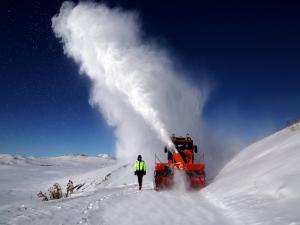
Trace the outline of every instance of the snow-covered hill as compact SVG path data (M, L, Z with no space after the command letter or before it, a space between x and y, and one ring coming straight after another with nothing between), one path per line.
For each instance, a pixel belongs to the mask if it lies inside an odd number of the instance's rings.
M142 192L137 190L136 178L133 174L133 164L120 162L109 157L67 156L51 158L18 157L7 155L0 155L0 224L134 224L242 224L282 224L295 225L300 224L300 217L298 213L300 205L300 130L291 130L287 128L251 145L242 151L229 163L223 169L210 185L200 191L188 192L181 188L170 191L155 192L152 187L152 173L148 171ZM64 186L70 178L75 184L80 183L85 184L79 191L68 198L45 202L39 201L35 195L39 190L46 191L53 183L58 182Z

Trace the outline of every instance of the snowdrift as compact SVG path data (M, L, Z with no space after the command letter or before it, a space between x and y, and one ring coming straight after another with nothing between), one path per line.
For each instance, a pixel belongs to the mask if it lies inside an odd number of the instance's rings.
M300 130L286 128L260 141L249 146L239 153L231 162L226 165L213 182L205 191L213 196L213 202L220 207L224 209L241 224L300 224L299 208L300 206Z

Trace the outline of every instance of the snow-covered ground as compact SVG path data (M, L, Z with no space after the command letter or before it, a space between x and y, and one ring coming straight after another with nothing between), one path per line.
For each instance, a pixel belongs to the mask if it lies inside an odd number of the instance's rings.
M227 224L280 224L295 225L300 224L300 216L298 212L300 207L300 130L291 130L287 128L272 135L244 149L229 163L222 170L212 183L200 191L187 192L181 187L171 191L154 192L152 182L152 173L149 171L146 177L143 190L138 192L136 178L133 174L133 163L124 163L109 157L67 156L48 158L40 158L5 155L0 155L0 224L114 224L214 224L218 225ZM81 183L85 185L70 197L46 202L42 202L37 199L36 194L40 190L46 192L48 188L56 182L65 187L69 179L73 180L75 184Z

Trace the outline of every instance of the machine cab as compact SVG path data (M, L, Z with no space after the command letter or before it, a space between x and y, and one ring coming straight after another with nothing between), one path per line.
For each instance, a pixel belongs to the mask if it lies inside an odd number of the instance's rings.
M197 146L195 146L194 147L192 138L188 135L185 137L179 136L181 137L175 137L175 135L172 135L171 139L176 149L180 155L183 160L185 164L189 164L194 162L194 152L197 152ZM166 147L165 148L165 152L169 153L168 154L168 163L170 164L174 163L173 153Z

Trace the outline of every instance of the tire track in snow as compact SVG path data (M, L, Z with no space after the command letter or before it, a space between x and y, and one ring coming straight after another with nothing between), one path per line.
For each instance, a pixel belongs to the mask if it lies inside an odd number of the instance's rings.
M138 192L136 184L128 187L118 188L108 191L108 194L101 197L89 203L83 212L83 216L77 224L103 224L101 225L129 224L133 225L138 224L149 224L153 225L160 224L160 225L179 224L201 224L233 224L230 218L226 217L223 212L219 212L218 208L213 205L208 201L198 192L188 192L166 191L156 192L152 189L148 188Z
M82 212L81 214L84 215L76 224L84 224L82 225L95 224L93 223L89 223L89 221L88 217L91 212L99 210L101 206L100 204L112 198L117 198L124 195L134 194L139 192L137 189L137 185L136 184L132 185L128 185L125 187L118 188L102 189L98 191L106 191L110 194L107 194L103 196L98 196L98 198L97 199L90 202L88 204ZM98 225L101 220L99 217ZM100 224L104 225L105 224L104 222L100 223ZM112 192L114 193L109 193Z

